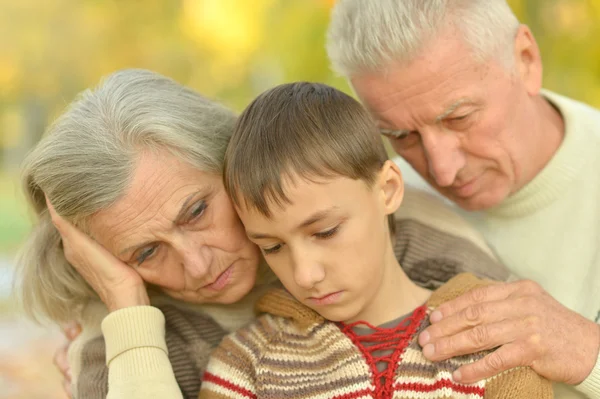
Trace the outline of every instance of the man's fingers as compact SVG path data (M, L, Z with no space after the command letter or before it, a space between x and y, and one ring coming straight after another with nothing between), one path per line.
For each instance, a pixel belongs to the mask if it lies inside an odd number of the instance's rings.
M502 372L520 366L525 366L523 352L518 345L512 344L508 344L501 347L495 351L490 353L483 358L473 363L461 367L453 372L453 379L457 382L465 384L474 383L484 379L489 378Z
M458 313L468 307L482 303L507 299L512 292L514 292L514 287L506 283L500 283L476 288L454 299L444 303L434 310L430 318L432 323L436 323L445 318L447 318Z
M498 347L498 346L516 341L521 335L523 331L520 327L520 322L514 318L496 323L479 325L451 336L440 339L428 344L423 347L423 353L430 361L440 361L454 357L473 353Z
M448 317L458 313L471 306L488 302L501 301L513 297L518 297L533 294L538 294L544 291L536 282L526 280L509 283L498 283L483 287L479 287L441 305L433 311L430 317L431 323L435 324Z
M498 323L505 320L516 320L520 314L529 310L521 304L522 298L513 299L474 304L463 309L457 313L448 316L426 328L419 336L419 345L424 346L430 343L436 343L438 340L451 337L465 331L469 331L475 327L490 324ZM473 337L481 343L482 335ZM485 331L485 333L493 334L493 331Z

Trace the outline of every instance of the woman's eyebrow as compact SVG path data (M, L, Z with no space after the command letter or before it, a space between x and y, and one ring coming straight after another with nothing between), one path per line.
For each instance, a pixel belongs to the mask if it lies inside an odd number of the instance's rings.
M177 215L173 221L175 225L179 223L184 219L185 215L190 203L195 199L202 196L202 198L206 197L206 193L210 191L209 187L196 191L190 194L184 201ZM152 243L154 241L150 241L142 243L136 244L127 247L118 254L121 256L135 249L146 246Z
M190 203L196 198L197 198L199 194L208 190L198 190L187 197L183 203L177 215L173 221L173 224L177 225L178 224L183 220L185 216Z

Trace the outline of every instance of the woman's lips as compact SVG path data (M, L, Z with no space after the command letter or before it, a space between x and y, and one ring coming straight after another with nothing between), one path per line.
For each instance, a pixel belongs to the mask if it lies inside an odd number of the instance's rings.
M233 267L233 263L231 266L227 268L224 272L220 274L214 282L207 285L202 288L207 288L212 290L219 291L223 289L229 282L230 277L232 273Z
M319 297L312 297L308 298L309 300L310 301L316 305L329 305L335 303L340 297L342 293L342 291L337 291L339 292L336 292Z

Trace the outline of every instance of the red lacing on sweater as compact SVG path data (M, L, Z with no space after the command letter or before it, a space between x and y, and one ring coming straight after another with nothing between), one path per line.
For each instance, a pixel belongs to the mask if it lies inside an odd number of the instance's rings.
M396 327L390 328L382 328L374 326L366 322L360 321L349 324L339 323L341 331L346 334L362 353L371 370L375 389L374 396L379 399L387 399L392 397L393 393L393 385L398 364L403 353L410 342L412 337L426 314L427 309L426 305L423 305L414 310L412 314L400 322ZM366 335L359 335L354 332L352 328L361 325L366 326L374 331ZM383 371L379 371L376 364L380 362L386 363L386 367ZM391 353L380 356L375 356L373 352L380 351L384 351L389 352L391 349ZM375 343L366 347L365 343Z

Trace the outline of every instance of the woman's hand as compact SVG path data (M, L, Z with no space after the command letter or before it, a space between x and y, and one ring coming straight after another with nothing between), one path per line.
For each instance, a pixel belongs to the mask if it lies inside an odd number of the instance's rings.
M55 365L63 377L63 388L68 398L72 398L72 393L71 389L72 377L69 363L68 362L68 351L71 344L79 335L81 332L81 326L75 322L71 322L61 326L61 327L66 338L67 338L67 342L62 346L56 350L53 361Z
M66 220L56 213L50 202L46 199L48 209L54 225L61 235L65 256L67 260L91 286L111 312L127 307L149 305L150 302L144 282L136 270L119 260L101 245L79 230Z

